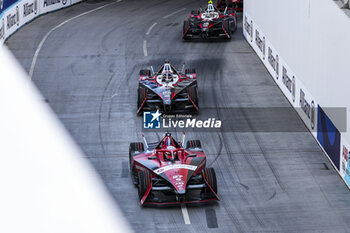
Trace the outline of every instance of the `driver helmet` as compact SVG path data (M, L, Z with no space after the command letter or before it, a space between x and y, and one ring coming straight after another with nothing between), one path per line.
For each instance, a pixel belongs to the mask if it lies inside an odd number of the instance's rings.
M167 160L172 160L172 156L171 152L165 152L164 155L164 159Z
M170 160L171 161L176 159L177 157L177 152L172 152L174 153L169 152L165 152L164 154L165 160Z
M164 65L163 71L161 72L166 73L170 72L171 74L172 71L171 66L169 62L166 62Z
M207 11L208 13L216 11L215 10L213 4L212 0L211 2L210 0L208 3Z
M170 73L164 73L163 76L163 82L169 83L170 82L173 80L172 74Z

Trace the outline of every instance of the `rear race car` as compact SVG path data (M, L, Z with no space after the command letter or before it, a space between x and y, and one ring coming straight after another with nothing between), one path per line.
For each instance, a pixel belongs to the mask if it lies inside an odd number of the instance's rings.
M237 20L235 12L228 13L228 11L220 12L217 8L213 6L211 0L207 8L203 11L193 10L188 20L184 21L183 28L183 33L182 38L185 40L190 40L194 38L220 38L231 39L232 35L237 29Z
M218 0L216 6L219 11L224 11L227 7L227 10L230 10L243 11L243 0Z
M138 194L141 205L168 205L184 203L198 203L219 200L217 193L217 182L214 168L206 168L206 157L203 151L199 140L189 140L184 146L185 138L184 132L181 142L175 140L170 133L166 133L160 142L152 143L148 143L144 138L144 142L139 142L131 143L129 149L129 160L131 173L133 182L138 188Z
M165 61L164 65L160 68L158 72L154 72L152 67L149 69L140 71L138 91L137 112L138 116L145 111L154 111L158 110L164 113L199 113L199 105L198 88L196 70L194 69L186 69L183 65L182 71L178 71L167 61Z

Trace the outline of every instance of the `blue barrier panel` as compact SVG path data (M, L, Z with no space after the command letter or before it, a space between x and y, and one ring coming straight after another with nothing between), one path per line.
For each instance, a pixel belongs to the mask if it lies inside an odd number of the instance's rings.
M340 165L340 133L338 130L319 105L318 104L317 137L317 138L320 143L332 161L339 171Z
M19 1L17 0L0 0L0 14L8 8L17 2Z

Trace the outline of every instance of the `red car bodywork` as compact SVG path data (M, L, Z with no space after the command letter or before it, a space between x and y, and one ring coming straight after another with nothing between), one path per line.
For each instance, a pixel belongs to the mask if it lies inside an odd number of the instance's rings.
M140 74L139 78L138 99L138 107L137 113L138 115L145 111L151 111L159 109L164 112L199 112L198 101L198 95L197 76L194 69L186 69L185 73L177 71L169 62L165 62L158 72L153 74ZM169 85L158 82L157 76L168 74L172 76L176 75L177 81Z
M184 149L168 132L159 143L152 143L148 144L148 148L144 149L140 145L138 153L130 158L130 165L132 170L132 174L147 170L152 177L152 181L147 188L146 192L139 197L141 205L152 204L167 204L192 203L219 200L217 195L207 180L202 177L203 170L206 165L206 154L199 148L194 148ZM199 196L194 198L189 195L193 195L188 191L193 189L202 192ZM177 154L172 161L166 159L165 153ZM158 192L164 192L160 195L164 197L156 197L152 195ZM203 194L203 187L212 192ZM197 179L195 182L192 180Z
M228 10L232 10L243 11L243 0L218 0L218 2L216 6L220 11L224 11L226 7L226 5Z
M232 36L231 34L235 32L237 28L237 21L235 12L227 13L216 9L215 13L218 16L214 18L209 18L203 17L203 14L206 14L206 11L192 11L188 19L189 20L184 21L182 38L186 40L196 36L201 36L202 38L217 37L223 37L229 40Z

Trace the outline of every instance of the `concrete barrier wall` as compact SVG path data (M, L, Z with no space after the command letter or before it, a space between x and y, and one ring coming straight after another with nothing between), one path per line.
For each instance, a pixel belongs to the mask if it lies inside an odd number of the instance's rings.
M350 76L349 72L350 48L347 44L350 39L350 18L331 0L299 0L291 1L269 0L260 1L254 0L245 0L244 13L244 34L247 40L256 52L282 91L296 110L316 139L324 150L338 172L348 185L350 184L350 170L348 166L350 142L349 124L350 120L349 108L350 104Z
M27 23L40 15L56 10L63 8L82 1L83 0L21 0L17 1L11 0L0 0L0 45L2 45L6 39L21 27Z

